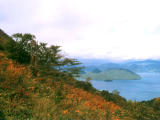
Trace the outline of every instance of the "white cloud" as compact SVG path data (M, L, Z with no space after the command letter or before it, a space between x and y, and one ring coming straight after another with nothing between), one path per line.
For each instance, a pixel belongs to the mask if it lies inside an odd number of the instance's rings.
M68 55L78 57L104 58L117 59L146 59L151 58L156 59L160 58L160 41L160 18L159 14L160 8L160 1L156 0L89 0L33 0L11 0L6 0L4 1L0 1L0 19L0 23L1 28L11 34L18 32L28 32L32 33L36 35L38 40L46 42L50 44L57 44L62 46L62 48Z

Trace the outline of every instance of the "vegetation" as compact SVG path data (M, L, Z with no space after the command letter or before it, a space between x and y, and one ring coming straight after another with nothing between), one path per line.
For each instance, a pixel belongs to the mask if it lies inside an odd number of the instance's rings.
M86 74L82 74L81 77L85 79L89 77L93 80L138 80L142 78L137 74L129 70L125 69L109 69L107 70L106 70L102 72L94 73L96 72L92 73L94 72L86 72Z
M1 82L0 87L1 94L0 97L0 103L1 113L3 113L1 117L8 119L21 119L19 120L28 119L54 119L58 120L63 119L75 119L79 120L84 119L105 119L106 109L110 109L113 114L117 109L121 108L115 104L105 101L105 99L99 95L98 91L92 87L92 85L88 83L74 80L72 77L66 76L61 72L54 70L55 74L46 74L44 73L37 76L33 76L29 66L19 64L13 61L6 58L4 54L1 53L0 58L0 77L1 75L0 82Z
M68 74L77 76L81 71L81 67L75 67L75 66L80 64L76 59L72 59L66 58L62 55L60 54L61 50L60 51L60 46L55 46L53 45L49 47L48 48L46 43L40 43L36 42L36 38L34 35L30 34L23 34L17 33L12 36L13 39L7 42L6 47L6 48L9 53L8 58L10 58L22 64L28 64L33 67L32 68L33 70L38 72L38 71L40 68L45 69L43 68L48 68L52 67L52 69L55 69L60 71L67 72Z
M119 95L118 91L113 91L113 93L109 93L108 91L99 91L92 87L88 79L87 81L78 81L74 79L75 75L78 76L80 72L80 68L77 68L78 61L72 59L66 58L60 54L59 46L48 47L44 44L39 44L34 41L35 37L30 34L15 34L12 40L10 37L6 44L0 44L4 49L0 51L0 120L67 120L159 120L160 116L160 99L158 98L150 101L136 102L128 101ZM12 48L10 44L15 44L16 46ZM26 59L25 59L19 55L23 54ZM18 50L17 53L15 51L11 51L11 49ZM32 47L32 41L35 44ZM42 51L42 54L38 54ZM16 57L12 56L16 54ZM30 41L31 37L33 39Z
M5 50L5 46L7 42L11 40L11 37L9 36L0 29L0 50L4 50L3 51Z
M94 68L92 71L92 73L100 73L102 71L97 68Z

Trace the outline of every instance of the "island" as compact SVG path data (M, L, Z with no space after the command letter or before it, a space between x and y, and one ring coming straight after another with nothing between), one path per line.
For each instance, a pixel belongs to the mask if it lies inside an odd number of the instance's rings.
M93 80L107 80L105 81L112 80L140 80L141 78L141 76L127 69L119 68L115 68L111 69L108 69L104 71L98 73L90 72L86 72L86 73L81 75L82 80L83 79L87 79L88 77L92 79Z

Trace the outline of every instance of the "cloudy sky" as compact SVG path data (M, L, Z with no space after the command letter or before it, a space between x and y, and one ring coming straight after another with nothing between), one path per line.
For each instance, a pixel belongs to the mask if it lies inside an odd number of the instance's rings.
M116 60L137 59L160 59L160 0L0 0L0 28L10 35L14 33L31 33L36 35L38 41L46 42L50 45L52 44L61 46L66 55L74 57L91 58L104 58Z

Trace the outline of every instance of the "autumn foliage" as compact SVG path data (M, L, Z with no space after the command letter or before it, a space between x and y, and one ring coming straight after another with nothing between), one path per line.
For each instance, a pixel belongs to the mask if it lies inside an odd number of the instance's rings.
M97 93L93 94L80 88L76 88L73 86L61 81L57 81L51 78L47 77L43 77L39 76L40 77L33 78L29 68L23 65L18 64L11 60L7 59L3 53L0 53L0 74L1 78L0 81L1 82L0 86L1 94L0 99L3 104L0 104L0 107L3 108L1 112L5 115L6 119L24 119L29 118L29 119L33 118L38 119L61 119L59 118L66 119L74 119L78 120L85 119L100 119L104 120L106 117L106 110L109 110L113 115L117 110L121 110L121 108L113 103L112 102L108 102L102 97ZM118 119L118 116L112 116L112 119Z

